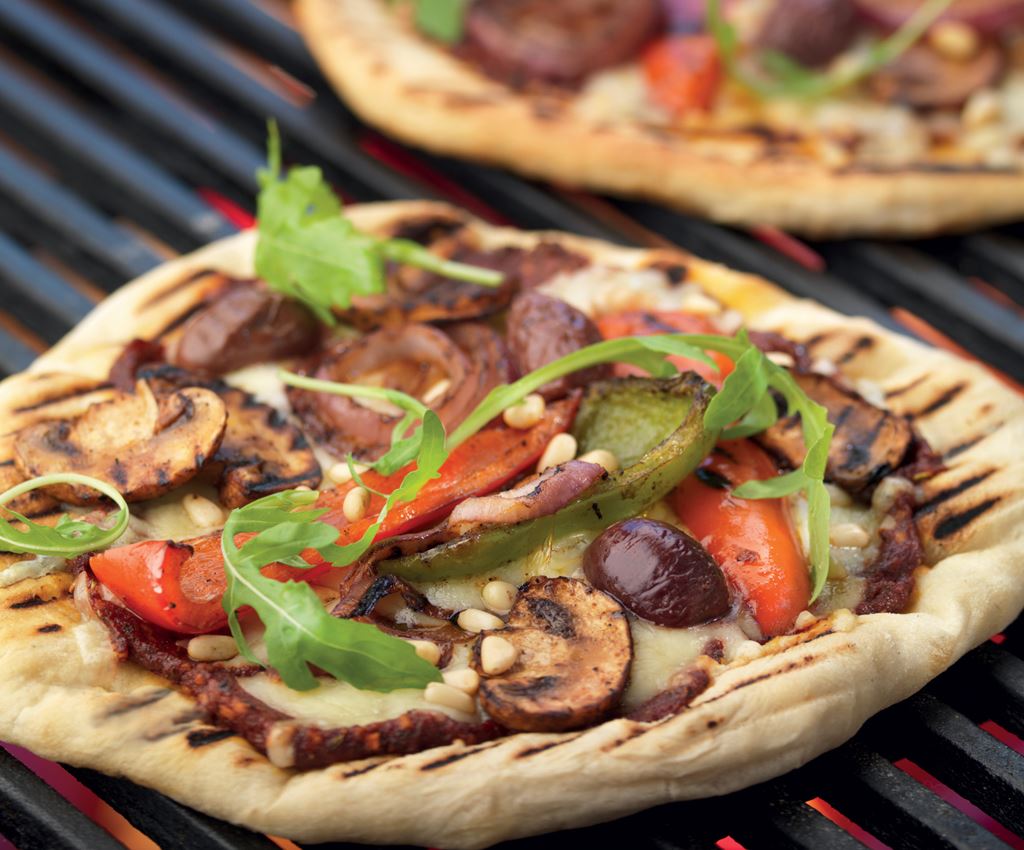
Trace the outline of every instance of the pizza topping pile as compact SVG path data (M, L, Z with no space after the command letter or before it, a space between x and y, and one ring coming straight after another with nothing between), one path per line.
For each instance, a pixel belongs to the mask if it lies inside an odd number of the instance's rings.
M341 210L317 174L293 172L264 186L259 259L269 273L260 281L213 280L208 300L159 339L131 343L112 367L110 399L70 418L28 426L13 438L22 473L43 476L6 492L2 504L39 486L54 499L90 509L48 526L17 514L0 532L9 551L77 558L76 601L110 628L117 653L170 679L192 695L212 718L243 735L281 767L307 767L525 731L562 731L623 715L650 721L680 710L706 686L713 669L838 608L903 611L922 555L913 518L913 480L934 466L908 422L870 404L835 375L815 371L802 347L770 333L726 332L726 316L708 296L695 297L678 266L631 271L660 281L637 289L637 297L702 306L703 313L637 310L623 272L544 242L531 248L480 244L472 229L421 224L416 241L367 236L310 209ZM287 267L284 259L316 243L323 231L336 243L314 262ZM491 270L446 266L433 249L450 256L490 258ZM329 258L357 255L370 265L358 281ZM574 307L558 296L585 277L589 301ZM259 373L269 405L239 386ZM427 322L415 304L456 308ZM452 268L464 279L503 269L497 282L445 278ZM395 264L396 245L417 261L417 271ZM419 290L410 283L419 272L440 277ZM182 533L162 531L175 511ZM222 352L218 328L233 340Z
M1024 6L1014 0L756 0L650 0L625 4L596 0L550 3L531 0L409 1L416 11L415 23L424 35L448 43L453 53L479 71L539 100L549 112L558 103L601 125L620 121L683 131L700 140L702 132L761 135L790 155L823 159L828 164L904 165L922 159L962 164L973 156L996 168L1016 161L1020 133L1013 116L1019 112L1024 69L1020 60Z

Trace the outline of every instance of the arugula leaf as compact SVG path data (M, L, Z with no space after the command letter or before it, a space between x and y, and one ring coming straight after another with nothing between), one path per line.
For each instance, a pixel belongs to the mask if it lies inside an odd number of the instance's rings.
M268 123L268 166L257 173L260 190L257 201L258 239L255 255L255 271L272 288L303 303L325 324L334 326L333 308L347 309L353 296L380 293L385 290L384 262L390 260L438 272L448 277L488 286L498 286L504 278L501 273L440 258L413 242L399 239L381 239L360 232L343 215L341 202L316 166L292 167L282 179L281 142L276 122Z
M288 491L266 497L231 513L221 536L227 587L223 602L232 634L245 658L258 663L238 621L238 608L250 605L264 625L268 661L290 688L307 691L319 685L309 666L313 665L358 688L385 691L401 688L419 688L442 678L437 668L420 658L407 641L385 634L372 625L330 616L308 583L290 581L282 582L263 576L260 569L274 561L306 568L301 553L312 548L336 567L351 564L369 548L389 510L398 502L412 499L438 471L445 458L443 425L431 410L423 418L417 466L405 476L400 486L387 497L384 507L359 540L343 546L336 545L339 530L319 520L326 510L312 507L320 494L312 491ZM235 535L257 532L238 549Z
M82 553L105 548L121 537L128 525L129 511L126 501L114 487L103 481L75 473L58 473L34 478L19 484L0 494L0 505L4 505L23 494L39 488L62 483L80 484L99 491L117 504L118 512L116 522L109 530L74 518L66 514L60 517L55 526L47 526L34 522L16 511L5 509L25 527L20 529L8 521L0 521L0 551L22 554L48 555L69 558Z
M892 61L914 44L951 4L954 0L925 0L899 29L880 41L869 44L854 62L822 72L807 68L784 54L774 51L764 51L759 55L761 74L744 66L739 57L739 40L734 27L726 21L722 13L721 0L707 0L707 22L709 31L716 40L723 63L730 76L745 88L763 98L786 97L812 99L826 97L861 80Z
M464 19L469 0L415 0L415 22L418 29L425 34L446 43L456 43L462 38L464 27Z

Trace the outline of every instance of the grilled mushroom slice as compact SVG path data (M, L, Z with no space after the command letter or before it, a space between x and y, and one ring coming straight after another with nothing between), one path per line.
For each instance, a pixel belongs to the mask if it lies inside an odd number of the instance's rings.
M76 472L104 480L116 487L129 502L155 498L192 479L220 446L228 419L225 405L215 393L201 388L188 388L157 398L144 382L138 382L135 393L117 392L110 400L94 405L78 418L47 421L24 428L15 438L15 460L20 472L29 477L61 472ZM46 488L51 496L77 505L91 505L103 500L102 495L80 485L62 484Z
M217 379L207 379L167 364L144 366L138 374L159 397L189 387L199 386L216 393L227 408L228 420L223 440L203 472L217 478L221 503L228 508L236 508L263 496L298 486L318 487L321 480L321 468L304 435L277 410L256 400L251 394Z
M564 577L538 577L525 584L508 616L508 627L498 632L482 632L474 646L473 665L482 675L481 648L488 635L497 635L517 648L517 661L504 673L481 680L479 703L492 718L508 728L519 731L562 731L586 726L604 719L619 703L627 684L632 658L632 641L624 609L613 598L581 581Z
M908 453L913 440L913 432L907 420L875 406L851 390L845 388L832 378L815 373L794 374L794 378L810 398L826 407L829 419L837 428L830 448L827 473L828 478L853 494L868 493L880 479L899 466ZM794 468L802 463L805 453L801 427L797 417L790 416L780 420L757 438L767 449Z

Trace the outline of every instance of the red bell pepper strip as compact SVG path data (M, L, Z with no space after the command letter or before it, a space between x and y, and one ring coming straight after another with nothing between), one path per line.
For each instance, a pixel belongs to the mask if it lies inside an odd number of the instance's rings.
M785 633L792 627L797 616L808 604L811 588L807 561L796 536L787 506L783 499L743 500L732 497L731 489L748 480L771 478L779 471L765 451L749 440L722 441L718 447L702 464L698 472L684 480L673 494L673 506L681 521L705 547L740 594L764 634L769 637Z
M694 110L706 110L711 106L722 79L722 68L717 44L712 36L703 34L669 36L652 43L643 54L642 65L649 92L654 101L667 109L674 115L681 115Z
M223 628L228 622L220 600L226 588L220 534L213 534L183 542L149 541L114 548L93 556L89 562L94 574L132 610L151 623L179 633L198 634ZM578 399L550 403L544 420L526 431L499 426L479 431L455 449L441 468L441 476L429 482L413 501L397 504L386 517L375 541L432 525L448 514L460 500L494 491L535 463L553 436L568 429L574 418ZM338 545L357 541L376 518L385 499L373 494L365 518L349 524L341 510L345 495L356 483L323 492L316 505L328 509L322 520L339 528ZM331 569L316 551L302 553L311 570L274 564L263 569L264 575L281 580L312 580ZM396 488L410 467L386 477L369 470L362 478L369 487L387 493Z
M606 315L597 320L598 328L604 339L672 333L721 334L707 317L676 311L627 311L621 313ZM720 388L726 376L732 371L733 363L728 357L717 352L708 352L719 368L718 372L704 363L677 356L667 358L682 371L695 371L710 383ZM615 364L616 375L627 375L644 374L642 370L629 364Z

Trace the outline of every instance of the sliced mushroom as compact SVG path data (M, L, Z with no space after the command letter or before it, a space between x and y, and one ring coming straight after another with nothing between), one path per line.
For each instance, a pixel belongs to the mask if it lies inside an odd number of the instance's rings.
M160 397L185 388L198 386L216 393L226 407L228 418L223 440L203 472L217 477L221 503L226 507L236 508L263 496L299 486L317 487L321 480L321 469L313 451L302 433L274 408L256 401L249 393L217 380L205 379L173 366L162 364L142 368L138 374Z
M46 514L56 510L59 506L56 500L41 490L36 489L22 495L7 503L0 510L0 518L10 518L7 509L31 518ZM0 492L4 492L27 479L19 469L13 456L14 450L14 435L4 435L0 440Z
M508 627L498 632L482 632L474 646L473 666L482 673L481 646L489 634L496 634L513 644L518 653L516 662L503 674L483 679L479 690L479 703L494 720L515 731L561 731L588 726L603 719L617 707L627 684L632 658L632 639L624 610L613 598L577 579L538 577L525 584L508 616Z
M214 392L200 388L188 388L157 398L146 384L140 381L134 393L117 392L110 400L93 406L77 418L44 422L24 428L15 438L15 459L20 472L29 477L61 472L75 472L101 479L115 486L129 502L157 497L193 478L220 446L228 419L225 404ZM65 502L89 506L104 500L102 495L81 485L63 484L47 487L47 493Z
M899 466L907 455L914 438L910 425L906 420L873 405L856 393L844 387L833 378L815 373L794 373L794 378L811 399L826 407L829 419L836 427L829 454L827 477L852 493L864 493L871 490L880 479ZM798 418L792 416L781 419L756 439L770 451L793 468L803 462L805 451L801 425Z

